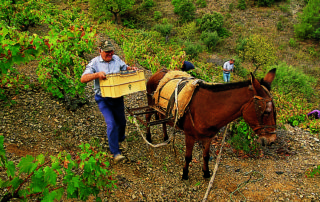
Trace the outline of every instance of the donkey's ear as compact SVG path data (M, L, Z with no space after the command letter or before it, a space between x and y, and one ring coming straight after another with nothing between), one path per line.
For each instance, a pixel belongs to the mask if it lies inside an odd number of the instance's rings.
M253 73L249 73L251 74L251 81L254 91L256 91L259 95L262 91L263 93L263 90L260 83L259 82L254 76Z
M273 69L268 72L263 80L264 80L264 82L268 83L270 86L273 80L274 80L276 71L276 68L275 68Z

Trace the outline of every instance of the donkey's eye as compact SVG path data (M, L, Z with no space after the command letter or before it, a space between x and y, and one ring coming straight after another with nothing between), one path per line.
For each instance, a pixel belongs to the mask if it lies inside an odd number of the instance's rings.
M272 110L272 102L268 102L266 105L266 107L265 112L270 113Z

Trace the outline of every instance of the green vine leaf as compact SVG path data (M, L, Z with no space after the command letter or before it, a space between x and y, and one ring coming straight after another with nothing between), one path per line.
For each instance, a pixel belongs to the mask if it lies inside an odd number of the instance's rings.
M19 168L20 166L20 173L24 172L28 174L29 174L34 171L37 167L37 164L32 162L35 160L33 159L35 158L29 155L26 155L26 157L23 157L18 165Z

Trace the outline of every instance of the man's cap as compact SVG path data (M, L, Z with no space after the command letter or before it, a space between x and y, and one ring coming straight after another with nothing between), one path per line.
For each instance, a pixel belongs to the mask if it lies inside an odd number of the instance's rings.
M107 40L104 40L99 43L99 48L104 51L106 52L111 51L115 50L114 49L114 48L111 42Z

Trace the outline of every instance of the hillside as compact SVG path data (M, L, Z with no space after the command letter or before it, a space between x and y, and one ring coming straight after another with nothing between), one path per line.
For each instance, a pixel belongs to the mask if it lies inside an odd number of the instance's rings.
M284 123L277 131L278 138L274 145L259 148L259 155L250 155L232 148L229 142L224 147L216 178L210 193L208 201L229 201L232 193L235 201L320 201L320 185L318 176L311 178L306 177L306 171L316 168L320 161L320 149L319 134L313 134L306 130ZM1 102L0 134L5 137L4 145L8 159L18 164L21 158L27 155L35 156L40 154L51 155L56 155L60 152L65 151L72 153L77 152L79 143L89 143L99 149L109 153L108 141L105 135L106 128L104 120L95 102L93 95L92 82L85 87L85 95L88 101L79 108L71 110L64 100L56 98L41 88L36 70L40 61L34 60L27 64L19 65L15 67L20 73L29 76L33 87L26 89L20 88L17 92L11 91L7 94L16 103L11 105ZM185 181L181 179L182 169L184 165L185 143L183 132L178 130L174 142L166 146L158 148L151 147L146 144L135 126L128 118L127 135L126 141L121 146L122 151L126 158L121 164L115 164L112 158L108 158L112 172L112 178L116 180L117 188L98 194L105 201L201 201L206 191L209 180L202 177L202 146L200 142L196 143L193 152L193 159L190 167L189 180ZM197 18L208 12L217 11L223 13L225 20L225 27L232 32L232 36L226 38L213 50L201 52L197 59L203 63L208 63L210 67L219 67L222 62L232 57L237 57L237 41L252 34L264 36L273 41L277 51L278 62L282 61L318 78L319 87L320 71L320 63L318 59L320 52L319 42L311 41L301 41L295 39L293 26L297 21L298 13L302 11L304 5L303 1L295 0L280 2L271 7L256 7L251 0L247 2L247 9L241 10L236 8L238 0L208 0L206 8L197 8ZM136 19L145 19L136 28L150 29L159 22L152 20L154 11L161 11L166 19L174 25L174 29L169 38L174 39L182 25L176 21L178 17L173 11L172 1L156 0L154 6L147 12L139 13L138 6L129 14ZM67 10L74 6L79 6L90 18L88 1L58 1L53 1L59 10ZM141 107L147 104L145 92L140 92L125 97L125 105L129 107ZM223 131L221 131L211 144L209 167L212 172L220 149ZM97 37L107 37L105 31L109 22L102 21L101 23L91 19L91 23L97 26ZM35 33L45 37L49 30L48 25L38 25L29 29L30 34ZM156 144L162 142L162 126L152 127L153 140ZM122 44L117 44L112 40L116 49L116 53L122 58L126 58ZM252 62L243 61L241 65L250 70L254 70ZM145 69L147 79L153 73L137 62L138 67ZM245 181L249 183L241 189L241 193L235 191L239 185ZM293 47L289 45L290 38L294 38L297 42L297 46ZM98 53L94 52L84 56L88 61ZM277 30L278 21L282 24L283 30ZM235 76L234 81L244 80L246 78ZM4 176L6 171L0 167L0 176ZM0 196L5 193L6 189L0 189ZM232 134L228 132L227 141L232 138ZM169 134L173 134L173 128L169 127ZM61 201L72 201L66 199L66 193ZM95 201L93 196L87 201ZM320 104L313 100L314 105ZM119 29L125 28L119 25Z

